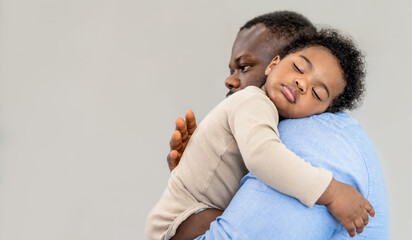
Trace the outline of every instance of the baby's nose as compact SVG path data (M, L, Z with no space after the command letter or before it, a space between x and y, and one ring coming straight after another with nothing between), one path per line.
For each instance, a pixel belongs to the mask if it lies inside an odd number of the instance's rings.
M304 79L296 79L295 82L297 87L299 91L299 92L304 93L307 91L307 85L308 85L306 80Z

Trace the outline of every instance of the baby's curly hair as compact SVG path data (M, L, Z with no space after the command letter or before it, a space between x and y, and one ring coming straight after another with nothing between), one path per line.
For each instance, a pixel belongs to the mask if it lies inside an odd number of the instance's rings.
M283 49L280 55L281 58L305 48L315 46L322 46L328 49L338 60L343 73L343 77L346 82L346 85L343 92L335 99L333 101L326 111L332 113L344 110L351 110L361 105L363 94L365 90L364 77L365 79L365 71L364 56L349 37L340 34L337 30L326 28L314 33L304 33L299 36Z

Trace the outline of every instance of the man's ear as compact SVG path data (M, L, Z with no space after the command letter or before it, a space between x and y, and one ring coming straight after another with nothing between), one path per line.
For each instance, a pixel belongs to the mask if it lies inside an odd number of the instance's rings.
M276 57L272 59L272 60L269 64L265 70L265 75L268 76L274 66L276 66L280 61L280 57L278 54Z

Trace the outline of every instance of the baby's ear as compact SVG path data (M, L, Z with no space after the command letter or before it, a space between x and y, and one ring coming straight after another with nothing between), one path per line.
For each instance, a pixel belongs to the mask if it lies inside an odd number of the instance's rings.
M274 58L272 60L269 64L265 70L265 74L267 77L270 73L273 67L277 65L280 61L280 57L279 55Z

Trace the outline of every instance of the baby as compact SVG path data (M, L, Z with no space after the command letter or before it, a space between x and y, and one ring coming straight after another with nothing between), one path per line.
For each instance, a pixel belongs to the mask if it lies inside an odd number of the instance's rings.
M372 206L355 189L333 179L331 173L324 169L314 167L291 152L280 142L277 129L279 118L300 118L328 111L342 110L346 105L345 101L338 101L343 96L348 96L348 91L359 86L364 74L361 55L351 42L332 30L324 30L314 34L302 35L285 48L282 54L274 58L264 71L267 77L265 85L260 89L256 87L249 87L227 98L211 111L197 128L188 145L177 168L172 172L167 188L149 216L147 232L150 239L169 239L174 235L177 228L184 220L192 214L207 208L225 209L239 187L240 179L249 171L261 180L276 190L296 198L310 208L314 203L326 205L331 213L343 223L373 212ZM346 202L342 199L349 197L357 202ZM349 98L349 103L357 100Z

